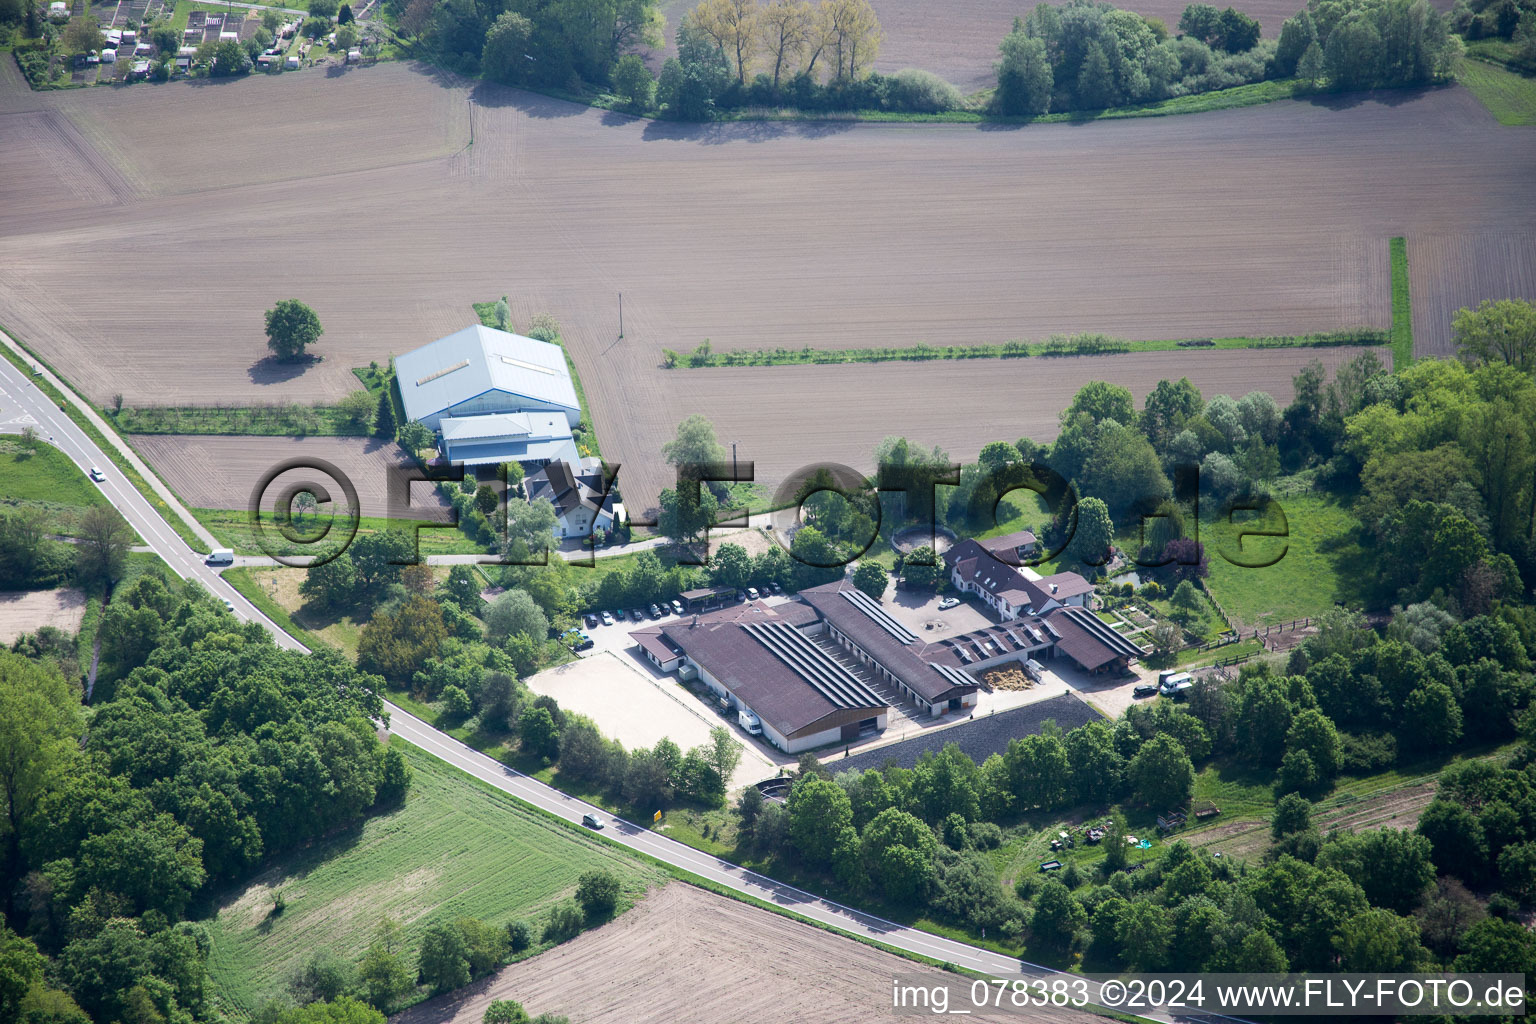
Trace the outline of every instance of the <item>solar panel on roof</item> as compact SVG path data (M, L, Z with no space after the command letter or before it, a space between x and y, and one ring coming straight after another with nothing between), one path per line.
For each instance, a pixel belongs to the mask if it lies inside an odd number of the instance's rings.
M917 636L890 616L872 599L861 591L855 590L839 591L840 595L893 636L896 640L904 645L910 645L917 642Z
M964 671L948 665L932 664L933 668L954 685L968 687L977 687L977 682Z
M792 625L783 621L742 622L741 627L834 705L841 708L866 707L883 707L887 704L847 668L829 657Z

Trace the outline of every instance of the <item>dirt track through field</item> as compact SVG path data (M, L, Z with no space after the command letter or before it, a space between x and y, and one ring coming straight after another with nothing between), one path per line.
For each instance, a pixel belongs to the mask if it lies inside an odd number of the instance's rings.
M394 1016L391 1024L478 1024L492 999L515 999L532 1015L553 1012L586 1024L735 1024L751 1021L815 1024L898 1020L891 1010L893 976L932 982L956 977L776 914L674 880L613 922L460 990ZM1026 1015L971 1013L967 1020L1036 1021L1046 1024L1089 1024L1097 1018L1082 1011L1054 1009L1030 1009Z
M1085 329L1143 338L1289 333L1389 323L1388 237L1466 236L1468 249L1420 252L1413 273L1435 281L1462 252L1489 253L1488 237L1529 237L1536 224L1529 193L1536 133L1501 127L1461 88L1268 106L1186 117L1015 129L940 125L749 124L700 126L641 121L506 89L467 85L428 69L389 63L334 76L307 72L222 84L4 95L0 107L58 110L137 198L107 206L82 201L46 171L75 158L65 140L39 135L12 165L53 199L0 205L0 320L102 404L121 392L128 404L335 401L358 386L349 369L408 350L472 321L471 302L509 294L516 323L541 310L557 315L584 382L605 456L624 465L626 503L642 510L667 480L658 450L690 411L711 411L723 439L749 442L762 465L868 458L868 439L899 432L940 442L960 456L1051 422L1092 364L967 364L695 373L660 369L663 348L784 348L996 342ZM1109 373L1217 374L1225 390L1289 389L1290 354L1190 352L1151 365L1130 360ZM289 295L310 302L326 325L321 362L297 372L266 363L262 311ZM1506 268L1504 290L1536 295L1536 266ZM1450 318L1442 303L1416 306L1423 338ZM833 397L858 415L827 415L828 378L848 384ZM617 338L617 292L623 291L625 338Z

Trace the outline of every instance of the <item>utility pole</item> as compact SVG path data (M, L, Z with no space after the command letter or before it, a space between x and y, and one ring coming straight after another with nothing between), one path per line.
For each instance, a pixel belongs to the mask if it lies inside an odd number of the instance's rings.
M618 292L619 324L619 338L624 338L623 317L622 292Z
M732 447L732 471L733 483L737 475L737 443L739 442L733 440L731 443Z

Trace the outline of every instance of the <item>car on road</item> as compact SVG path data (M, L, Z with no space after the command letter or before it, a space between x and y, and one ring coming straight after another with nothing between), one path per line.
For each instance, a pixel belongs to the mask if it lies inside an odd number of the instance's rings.
M959 599L954 597L949 597L940 601L937 606L939 610L947 610L956 607L961 603Z
M1134 687L1133 692L1133 697L1138 699L1153 696L1158 693L1158 685L1149 683L1143 683Z
M222 602L227 611L233 614L235 609L233 603L228 599L222 599Z
M601 615L601 623L606 626L611 626L615 624L614 616L608 611L603 611Z
M684 607L679 599L674 599L670 602L670 606L675 614L680 615L684 614Z
M649 607L650 618L657 619L661 618L663 614L662 610L658 604L652 603Z
M89 475L92 480L98 482L104 482L105 478L105 474L97 466L92 466L89 471Z
M584 826L594 830L601 830L605 827L603 822L598 819L594 814L583 814L582 823Z
M747 587L747 596L749 600L758 600L760 595L758 589L754 587Z

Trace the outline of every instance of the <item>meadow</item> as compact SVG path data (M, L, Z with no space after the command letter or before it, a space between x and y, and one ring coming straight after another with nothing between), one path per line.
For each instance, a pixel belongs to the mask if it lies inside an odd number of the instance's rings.
M268 865L249 885L224 895L208 925L212 947L209 959L210 990L216 1004L238 1017L248 1017L266 998L282 991L290 975L316 951L328 950L354 963L363 953L377 924L387 916L402 924L405 955L413 963L422 932L431 924L470 915L498 926L520 919L538 925L554 906L571 898L581 872L598 867L623 878L622 912L666 875L573 827L554 820L402 743L415 775L406 804ZM286 906L280 914L272 914L274 895L280 891Z
M1360 606L1360 587L1373 578L1372 567L1356 536L1359 524L1345 501L1330 495L1307 493L1277 498L1281 514L1268 514L1261 522L1251 513L1236 513L1229 522L1212 501L1202 507L1202 538L1209 556L1210 573L1205 586L1226 613L1246 630L1318 615L1340 603ZM1285 537L1238 537L1245 530L1275 530L1286 529ZM1234 560L1250 563L1270 563L1257 568L1234 564Z
M1536 125L1536 76L1521 74L1499 65L1476 59L1464 59L1457 75L1459 81L1474 92L1500 124L1514 126Z

